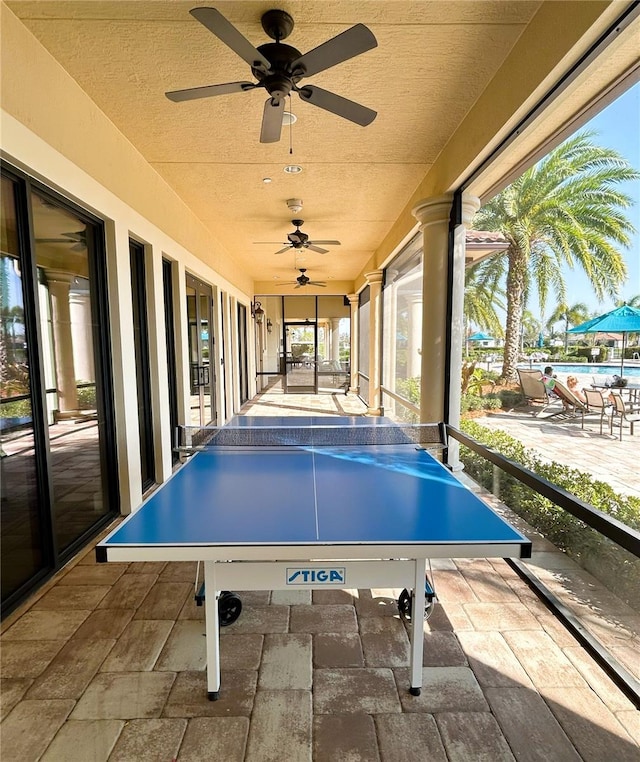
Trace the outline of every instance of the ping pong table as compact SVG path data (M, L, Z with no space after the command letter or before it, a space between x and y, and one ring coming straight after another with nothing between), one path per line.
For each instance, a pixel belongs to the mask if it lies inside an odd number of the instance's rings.
M343 417L278 418L245 416L217 429L204 429L196 450L151 497L96 546L97 561L203 561L205 587L215 604L205 606L208 699L218 699L220 687L219 611L211 592L238 590L404 588L411 591L410 656L410 693L419 696L422 684L423 619L427 558L530 557L532 544L454 476L425 447L439 440L443 429L436 424L403 427L381 418Z

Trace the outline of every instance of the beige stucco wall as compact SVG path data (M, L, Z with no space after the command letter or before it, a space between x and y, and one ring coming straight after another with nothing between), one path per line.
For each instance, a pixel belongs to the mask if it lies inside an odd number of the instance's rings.
M234 301L249 306L252 282L135 149L4 5L0 5L1 36L0 47L2 109L0 115L2 158L100 217L105 222L111 332L111 351L114 386L119 485L123 513L128 513L140 504L142 499L131 287L129 261L129 237L144 243L147 254L149 307L154 328L150 337L150 358L154 404L154 440L159 480L170 476L172 433L169 429L169 412L162 288L162 259L175 261L176 322L180 327L176 348L182 370L177 383L183 418L187 421L188 367L185 304L185 272L190 272L214 286L218 311L221 291ZM249 353L250 395L255 391L253 353ZM236 368L232 363L227 374L230 379ZM220 367L220 355L212 359Z
M5 5L0 4L0 84L3 110L95 180L197 258L207 262L214 271L242 292L249 294L253 291L251 279L235 263L228 253L95 104ZM12 146L7 146L3 129L2 146L11 155Z
M355 281L357 291L365 285L364 273L384 266L418 225L411 211L421 201L455 191L460 185L491 153L519 122L594 43L628 3L587 1L583 2L544 2L494 78L470 111L421 182L388 234ZM533 150L532 139L524 133L500 159L506 175L510 167ZM473 193L481 196L481 188L473 187Z

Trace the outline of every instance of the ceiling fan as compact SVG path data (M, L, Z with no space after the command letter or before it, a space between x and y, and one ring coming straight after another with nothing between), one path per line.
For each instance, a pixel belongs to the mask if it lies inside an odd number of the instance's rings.
M296 280L279 284L283 286L295 284L295 288L303 287L309 285L321 287L327 287L325 282L311 280L308 276L305 275L306 271L306 268L298 268L300 273L301 273Z
M292 249L296 250L307 249L322 254L328 253L328 250L320 247L320 245L342 245L338 240L324 240L310 241L308 235L300 230L301 226L305 223L303 220L295 219L290 221L297 229L287 235L288 243L283 244L284 247L274 254L280 254ZM277 245L281 242L255 242L261 244Z
M376 47L378 42L372 32L362 24L357 24L303 55L295 47L281 43L293 31L294 21L289 14L281 10L270 10L262 15L261 22L265 33L275 41L260 45L257 49L215 8L200 7L190 10L191 15L248 63L257 82L241 81L197 87L167 92L166 97L175 102L246 91L261 87L269 93L264 107L260 142L268 143L280 141L285 100L293 89L306 102L363 126L370 124L378 113L360 104L311 84L299 87L300 80L325 70Z
M59 238L36 238L36 243L58 243L73 244L70 249L70 251L78 252L86 250L87 246L87 235L85 230L78 231L61 233Z

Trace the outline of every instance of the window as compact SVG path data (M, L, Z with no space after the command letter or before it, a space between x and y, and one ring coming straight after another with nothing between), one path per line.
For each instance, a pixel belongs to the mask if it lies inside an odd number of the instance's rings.
M385 410L403 419L412 417L411 409L405 406L391 395L396 395L414 406L420 406L421 353L422 331L422 291L423 269L422 234L418 233L385 270L383 293L384 330L383 335L383 392L391 392L383 397Z

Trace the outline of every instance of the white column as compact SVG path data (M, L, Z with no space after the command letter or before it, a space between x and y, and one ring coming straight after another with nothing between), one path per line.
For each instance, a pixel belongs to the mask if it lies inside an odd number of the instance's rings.
M359 298L357 294L349 294L347 297L350 304L350 323L351 327L350 336L350 382L349 391L353 393L358 393L358 377L357 373L358 367L358 318Z
M466 232L476 212L480 207L480 200L474 196L463 194L461 224L455 226L454 233L454 242L452 284L452 313L451 336L450 375L452 381L449 392L449 424L457 428L460 424L461 383L454 383L452 379L461 379L463 355L465 341L463 308L464 306L466 239ZM459 441L449 438L448 457L449 466L454 470L461 470L464 466L459 460Z
M71 328L75 371L76 380L85 382L95 381L95 372L90 301L89 291L70 291L69 296Z
M370 287L369 341L369 385L370 393L367 414L378 416L383 414L381 403L381 322L382 300L382 288L383 270L377 270L364 274Z
M74 276L65 272L47 271L47 275L52 311L52 324L54 339L54 350L56 365L56 386L58 394L58 407L60 412L71 411L76 411L78 407L77 391L75 375L69 292L71 281Z
M449 223L452 200L452 196L448 194L419 202L411 212L418 219L423 236L423 279L422 356L420 418L421 422L438 422L444 420L445 398L445 382L449 369L446 364L446 358L448 269L447 262Z
M330 343L330 359L334 362L340 362L340 318L331 318L330 322L331 326Z

